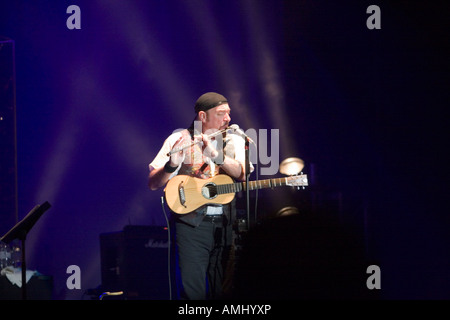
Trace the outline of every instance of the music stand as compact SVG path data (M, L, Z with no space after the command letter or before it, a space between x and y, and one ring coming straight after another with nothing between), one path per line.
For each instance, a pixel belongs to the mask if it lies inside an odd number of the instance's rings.
M26 266L25 247L25 243L26 237L28 233L37 221L45 211L49 209L51 205L47 201L41 205L37 205L19 222L2 237L0 241L4 242L8 244L12 241L16 239L21 240L22 245L22 261L21 265L22 277L22 299L25 300L27 299L26 284Z

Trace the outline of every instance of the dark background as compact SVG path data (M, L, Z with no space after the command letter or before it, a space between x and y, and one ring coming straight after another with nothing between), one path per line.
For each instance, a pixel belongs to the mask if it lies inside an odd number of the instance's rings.
M193 118L193 103L203 92L218 91L230 100L232 121L244 129L279 129L279 161L291 155L305 160L305 173L309 175L311 185L305 190L265 190L258 193L259 218L289 204L300 205L314 198L314 204L329 209L356 228L363 238L367 255L381 266L382 283L381 296L386 299L449 299L450 293L449 216L446 207L448 173L447 164L447 125L449 54L449 5L443 1L339 1L137 1L11 1L0 4L0 36L16 41L16 95L18 166L18 211L20 220L37 204L49 201L52 205L31 231L27 243L29 268L54 277L54 299L81 299L84 290L100 285L100 233L122 230L125 225L166 225L159 199L163 191L152 192L146 187L148 166L166 138L173 130L188 126ZM82 273L82 290L68 290L66 268L73 264L80 266ZM368 30L366 7L375 3L381 8L381 30ZM68 30L66 8L73 3L81 8L81 30ZM11 227L1 221L10 221L11 212L0 212L0 225L4 233Z

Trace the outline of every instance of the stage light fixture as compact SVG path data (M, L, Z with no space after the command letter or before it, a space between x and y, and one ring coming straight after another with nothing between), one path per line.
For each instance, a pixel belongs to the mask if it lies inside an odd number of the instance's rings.
M300 212L298 208L293 206L287 206L277 211L276 216L277 217L281 217L293 215L301 213Z
M302 159L295 157L290 157L283 160L280 164L279 169L280 173L284 174L285 175L291 176L299 174L303 170L304 166L304 162Z

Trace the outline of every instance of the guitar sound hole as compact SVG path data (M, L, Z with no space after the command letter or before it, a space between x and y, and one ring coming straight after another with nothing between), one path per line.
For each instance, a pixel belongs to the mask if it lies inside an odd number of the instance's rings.
M202 195L207 199L213 199L218 196L217 189L217 185L211 182L206 184L202 187Z

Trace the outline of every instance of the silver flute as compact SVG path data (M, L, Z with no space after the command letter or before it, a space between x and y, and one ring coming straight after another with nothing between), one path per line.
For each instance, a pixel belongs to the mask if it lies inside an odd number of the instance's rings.
M234 131L236 131L239 127L240 126L234 124L222 130L214 132L214 133L207 135L208 138L212 138L216 136L220 135L231 130ZM198 140L200 141L189 143L191 144L186 145L176 148L172 149L168 154L167 152L167 156L170 156L175 153L182 151L195 145L203 142L202 140Z

